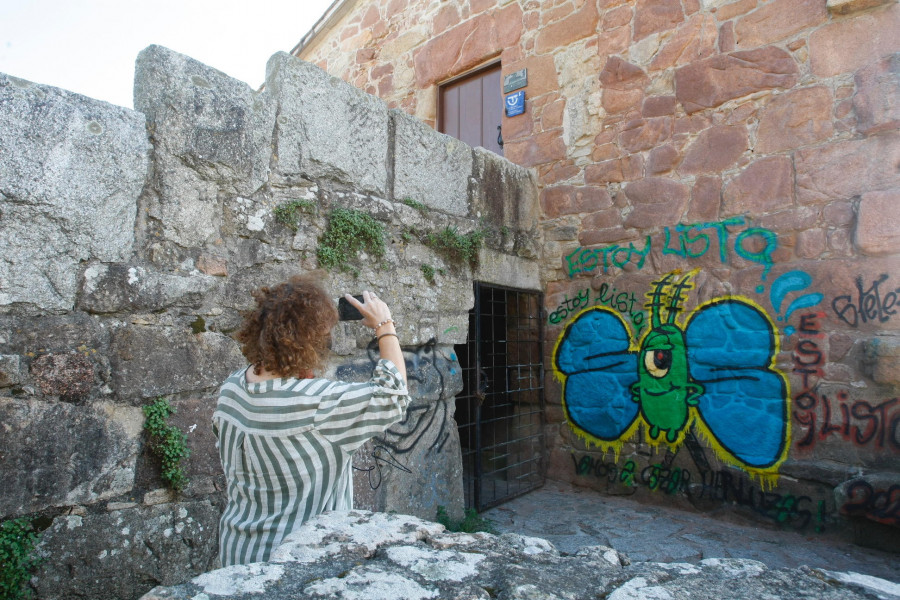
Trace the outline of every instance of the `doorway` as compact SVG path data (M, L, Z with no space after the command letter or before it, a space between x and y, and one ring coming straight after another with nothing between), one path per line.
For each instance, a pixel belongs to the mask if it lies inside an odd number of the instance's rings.
M501 69L499 63L444 84L440 88L438 130L460 140L473 147L480 146L503 156L501 122L503 103Z
M456 418L461 443L466 508L483 511L543 485L543 395L542 294L494 286L475 282L475 304L469 315L469 332L466 344L457 346L457 354L462 370L464 388L456 400Z

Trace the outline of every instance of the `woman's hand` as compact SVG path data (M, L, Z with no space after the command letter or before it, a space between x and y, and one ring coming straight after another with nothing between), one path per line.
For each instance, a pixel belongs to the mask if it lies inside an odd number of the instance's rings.
M347 293L344 298L352 305L358 309L363 316L363 324L374 329L381 357L390 361L395 365L404 382L406 381L406 373L405 362L390 310L385 302L379 299L377 295L365 290L362 295L364 302L360 303L357 299Z
M365 290L362 294L364 302L360 303L357 299L347 293L344 298L352 305L359 310L363 317L363 324L373 329L380 324L391 319L391 313L386 303L378 298L374 293Z

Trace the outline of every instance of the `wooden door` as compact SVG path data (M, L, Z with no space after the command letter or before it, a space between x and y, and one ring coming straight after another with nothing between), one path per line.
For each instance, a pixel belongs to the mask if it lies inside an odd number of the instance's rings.
M472 146L481 146L498 154L503 154L500 128L503 102L501 70L500 65L495 65L444 85L440 89L440 116L438 126L439 131L455 137Z

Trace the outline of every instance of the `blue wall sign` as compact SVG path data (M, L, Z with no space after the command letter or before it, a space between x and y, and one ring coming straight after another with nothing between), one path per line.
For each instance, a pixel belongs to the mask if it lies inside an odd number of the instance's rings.
M525 94L524 90L522 90L509 95L505 99L505 109L507 117L512 117L525 113Z

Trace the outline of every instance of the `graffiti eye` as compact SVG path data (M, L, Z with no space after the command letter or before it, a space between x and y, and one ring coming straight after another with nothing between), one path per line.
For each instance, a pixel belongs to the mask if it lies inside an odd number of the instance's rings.
M650 375L656 378L661 378L667 375L671 366L672 360L672 354L671 350L656 349L658 350L649 350L645 352L644 364L647 371Z

